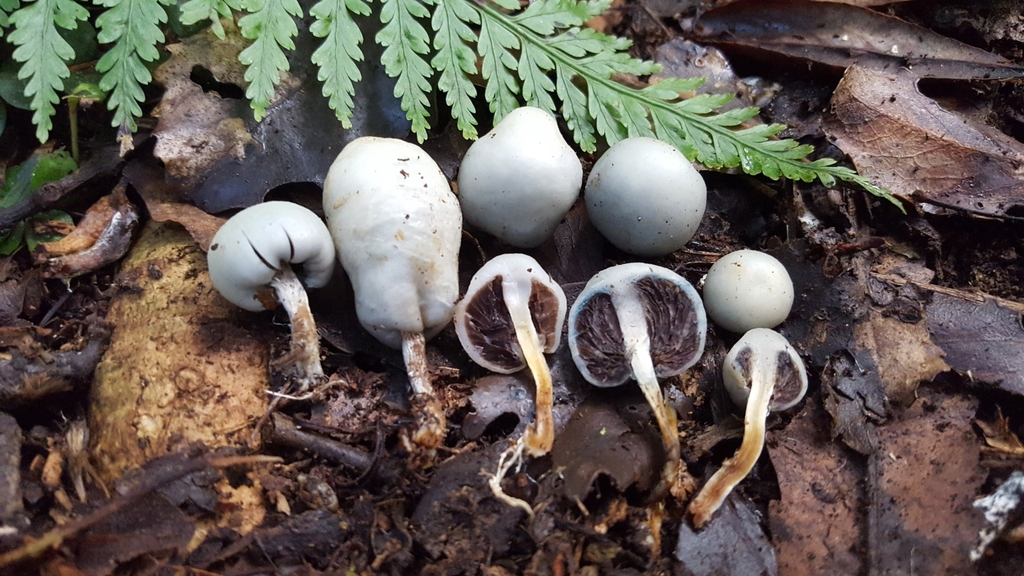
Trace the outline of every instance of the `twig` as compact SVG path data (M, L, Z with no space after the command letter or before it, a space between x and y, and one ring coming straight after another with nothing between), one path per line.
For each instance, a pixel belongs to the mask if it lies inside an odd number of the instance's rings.
M67 539L117 513L151 491L194 472L208 468L225 468L230 466L263 463L278 463L284 461L277 457L257 455L258 456L206 457L189 460L182 465L171 470L163 470L144 480L123 495L116 498L103 507L79 519L57 527L37 539L29 541L21 547L0 556L0 567L6 566L38 557L47 550L58 547Z

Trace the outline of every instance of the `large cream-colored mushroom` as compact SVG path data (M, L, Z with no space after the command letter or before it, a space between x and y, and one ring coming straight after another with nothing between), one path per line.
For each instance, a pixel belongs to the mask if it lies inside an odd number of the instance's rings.
M413 393L414 430L403 438L407 448L432 452L444 440L446 423L444 411L431 385L425 353L425 340L436 334L451 320L458 295L458 256L461 239L462 215L457 200L440 168L420 147L397 139L362 137L346 145L331 167L324 184L323 208L341 262L354 287L357 315L362 326L384 344L402 350Z

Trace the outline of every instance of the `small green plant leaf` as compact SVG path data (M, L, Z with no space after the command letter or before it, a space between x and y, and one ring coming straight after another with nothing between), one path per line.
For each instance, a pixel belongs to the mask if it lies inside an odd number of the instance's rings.
M351 128L351 118L354 104L353 99L355 92L354 83L361 79L361 74L355 62L363 61L363 54L360 48L363 38L361 31L353 19L352 13L365 16L370 14L370 7L361 0L322 0L310 9L310 13L317 20L309 27L313 36L326 39L312 55L311 60L318 68L318 78L323 84L322 94L328 98L329 106L333 109L345 129Z
M418 0L383 0L380 18L384 26L376 35L376 42L385 47L381 57L387 75L397 79L394 94L401 102L401 106L411 123L411 129L421 143L427 138L429 101L428 94L432 89L430 79L434 71L424 57L429 51L429 35L420 20L429 17L429 11Z
M63 90L63 79L71 75L67 63L75 57L75 52L69 43L60 36L57 26L69 30L76 28L79 20L85 20L88 16L87 10L72 0L35 0L14 11L9 18L14 30L8 40L17 47L11 56L14 60L22 64L17 77L27 81L24 94L31 99L30 107L33 111L33 123L37 126L36 135L40 142L46 142L52 127L52 117L55 112L54 105L59 102L58 92Z
M210 21L212 30L219 39L224 40L226 36L223 26L220 21L221 18L233 18L232 10L242 10L242 0L189 0L182 5L179 20L182 25L189 26L206 20Z
M18 222L10 229L5 232L0 232L0 256L8 256L12 255L20 249L24 244L25 221L23 220Z
M254 42L239 54L239 61L247 67L244 78L250 83L245 94L250 100L256 121L261 121L266 115L266 110L281 79L281 73L291 69L284 50L294 50L295 46L292 38L299 33L294 19L303 17L303 11L297 0L244 0L243 6L250 13L239 20L239 26L243 37Z
M470 77L478 72L476 64L477 56L470 43L477 44L477 36L470 25L478 25L480 21L479 15L466 0L430 0L435 6L431 24L435 33L433 46L437 52L430 64L439 71L438 88L446 94L446 102L451 109L452 117L457 121L457 125L466 139L473 139L477 137L475 113L475 107L472 101L478 93Z
M519 85L516 74L518 64L511 52L519 49L519 40L506 29L496 25L492 20L484 19L481 23L481 29L477 44L482 62L482 76L486 82L485 97L496 124L519 105L516 95L519 91ZM531 93L537 89L531 86Z
M98 41L103 44L113 44L97 63L96 70L104 75L99 84L102 91L109 93L107 107L114 112L112 126L123 127L132 132L137 129L136 120L142 113L140 104L145 98L142 87L151 83L152 75L144 63L156 61L159 57L157 45L165 40L161 27L167 20L167 14L162 5L170 4L173 0L93 0L96 4L108 9L97 18Z

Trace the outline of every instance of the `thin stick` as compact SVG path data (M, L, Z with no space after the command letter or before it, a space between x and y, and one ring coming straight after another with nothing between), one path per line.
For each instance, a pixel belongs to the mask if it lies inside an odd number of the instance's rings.
M258 455L254 456L214 457L210 456L188 460L181 467L170 470L162 470L142 482L123 495L116 498L105 506L84 517L57 527L37 539L28 542L19 548L0 556L0 568L40 556L47 550L60 546L64 540L104 520L130 505L146 494L168 483L194 472L208 468L223 468L232 466L262 463L281 463L282 458Z

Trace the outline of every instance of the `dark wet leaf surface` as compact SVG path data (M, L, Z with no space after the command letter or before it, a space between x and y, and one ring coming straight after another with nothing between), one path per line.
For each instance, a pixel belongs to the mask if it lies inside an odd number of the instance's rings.
M1024 328L1021 323L1022 306L1002 305L991 299L979 302L944 294L934 294L928 309L928 328L934 342L945 352L945 360L953 369L970 374L973 379L994 385L1017 394L1024 394Z
M683 569L694 576L712 576L722 574L741 574L755 576L776 576L779 572L774 549L760 525L757 514L752 505L734 493L725 502L713 521L697 533L687 524L681 525L678 542L675 549L675 558L681 562Z
M1024 68L999 56L946 37L907 21L867 9L839 3L792 0L743 0L732 2L703 14L693 22L692 34L696 40L760 54L763 59L770 53L840 68L856 65L892 72L904 67L911 69L916 76L955 79L1017 78L1024 75Z

